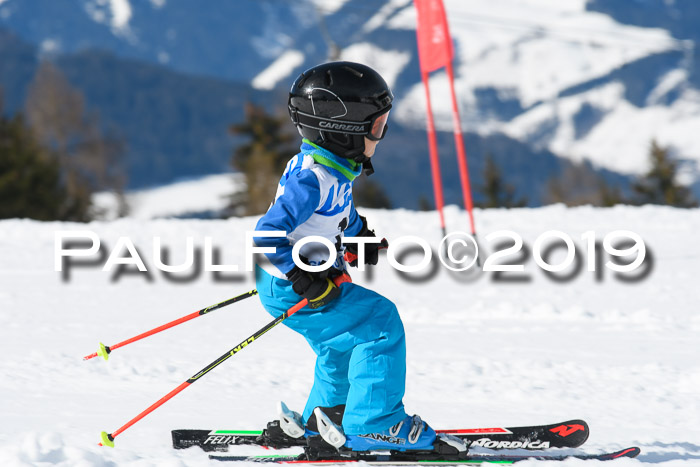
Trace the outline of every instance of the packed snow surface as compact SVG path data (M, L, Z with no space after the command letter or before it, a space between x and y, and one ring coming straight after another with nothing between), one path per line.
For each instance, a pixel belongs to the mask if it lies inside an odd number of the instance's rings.
M477 210L475 216L483 253L488 256L498 242L487 239L488 234L505 229L519 233L531 251L537 238L550 229L569 234L578 247L583 267L566 282L555 282L536 266L532 256L511 255L504 260L523 263L526 271L497 277L492 273L480 273L470 282L458 281L441 265L433 278L422 283L407 282L383 258L372 274L354 272L354 280L387 296L397 304L406 328L408 351L406 408L435 426L445 428L548 423L581 417L589 422L592 434L582 450L590 453L636 445L642 448L640 458L615 461L615 465L698 465L700 461L700 291L698 287L700 211L657 207L571 208L552 206L538 209ZM218 282L210 271L179 273L194 276L177 283L155 268L153 238L157 236L170 251L167 265L185 261L186 236L201 250L208 236L221 253L216 263L244 267L245 231L255 228L255 217L225 220L131 219L83 224L13 220L0 221L0 459L1 466L204 466L213 464L199 449L176 451L171 448L171 428L258 429L275 417L275 402L280 399L300 411L312 382L314 356L302 338L280 325L117 437L115 449L97 446L100 430L110 433L271 320L254 297L113 351L109 360L81 358L97 350L98 341L110 345L253 288L251 273L224 273ZM89 229L99 237L105 255L110 255L121 237L129 237L149 272L118 275L101 270L106 258L87 266L69 268L69 279L54 270L56 231ZM647 248L648 276L628 283L604 266L600 274L587 271L584 232L593 231L600 242L610 232L623 229L640 234ZM371 225L391 242L408 235L420 236L436 248L440 239L436 212L363 210ZM466 213L450 206L446 213L450 231L466 229ZM261 453L257 447L241 448L239 454ZM526 281L508 282L501 279L522 276ZM561 249L549 261L562 261ZM128 257L125 249L114 255Z

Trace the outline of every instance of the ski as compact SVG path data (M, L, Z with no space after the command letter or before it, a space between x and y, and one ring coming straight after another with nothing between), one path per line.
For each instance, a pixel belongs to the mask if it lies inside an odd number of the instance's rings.
M395 453L385 454L361 453L353 453L352 457L337 456L313 460L307 460L303 454L298 456L286 455L238 456L209 455L210 459L221 461L268 463L281 464L288 464L323 465L361 462L371 465L387 466L392 465L441 465L478 466L494 464L503 465L513 464L521 461L534 460L563 461L569 459L607 461L621 458L635 458L641 451L638 447L630 447L618 451L599 454L555 454L537 453L521 455L478 454L470 455L463 459L436 458L429 456L421 458L420 454Z
M439 433L450 434L469 441L472 447L479 446L491 449L525 449L534 451L551 448L575 448L581 446L589 437L589 427L585 421L576 419L554 424L512 427L473 428L445 430L435 430ZM271 436L269 431L274 427L270 426L265 430L217 430L183 429L172 430L173 448L182 449L197 446L206 451L226 452L231 445L254 445L277 448L282 448L307 445L304 437L297 439L285 437Z

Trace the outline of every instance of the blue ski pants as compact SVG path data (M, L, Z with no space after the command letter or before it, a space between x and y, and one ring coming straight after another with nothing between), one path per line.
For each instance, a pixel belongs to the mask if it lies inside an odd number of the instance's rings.
M304 423L308 420L316 406L329 407L346 404L342 425L346 434L353 435L382 431L394 425L406 417L402 400L405 391L406 357L404 328L395 305L391 301L375 292L352 283L342 283L340 287L340 295L330 303L316 309L305 307L284 321L285 325L304 336L317 356L313 386L303 413ZM293 291L291 282L272 276L258 267L257 274L257 289L262 305L272 316L277 317L299 301L301 297Z

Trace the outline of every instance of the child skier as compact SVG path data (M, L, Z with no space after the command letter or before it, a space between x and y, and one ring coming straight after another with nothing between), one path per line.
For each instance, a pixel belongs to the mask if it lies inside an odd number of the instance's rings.
M275 253L266 254L275 269L270 274L258 268L257 289L264 308L275 318L305 297L310 304L284 321L286 325L306 338L316 354L315 380L302 416L280 405L282 429L290 436L297 437L320 431L325 440L338 447L359 451L382 449L401 450L430 450L441 441L466 452L463 441L441 437L416 415L407 416L402 401L405 388L406 358L404 329L395 305L385 297L351 282L337 285L339 276L347 275L344 249L358 255L358 244L342 244L343 237L374 237L365 220L355 209L352 197L352 183L364 170L369 175L373 170L370 162L378 142L384 137L393 96L387 84L377 72L365 65L348 62L331 62L313 67L298 77L290 88L289 115L303 138L300 152L289 161L280 180L275 201L257 224L257 231L285 231L286 237L257 237L256 245L276 248ZM324 272L307 272L294 263L292 253L294 243L309 235L324 237L335 245L336 259ZM308 242L298 252L307 265L321 265L328 259L328 249ZM342 430L333 437L320 428L324 412L314 411L318 407L342 417ZM380 246L387 244L374 240L361 246L366 264L377 264Z

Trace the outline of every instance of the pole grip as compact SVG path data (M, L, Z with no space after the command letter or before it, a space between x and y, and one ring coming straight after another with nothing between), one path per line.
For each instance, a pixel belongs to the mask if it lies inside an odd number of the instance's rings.
M346 250L344 256L344 260L349 263L350 263L358 259L357 255ZM380 245L379 250L387 249L388 247L388 242L386 238L382 238ZM347 282L349 281L345 281L343 282Z

